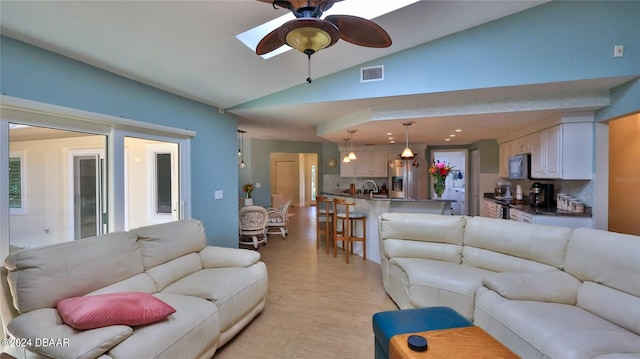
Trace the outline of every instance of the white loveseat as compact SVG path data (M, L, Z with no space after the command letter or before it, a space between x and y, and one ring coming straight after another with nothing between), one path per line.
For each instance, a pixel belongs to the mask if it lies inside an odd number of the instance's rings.
M401 309L448 305L485 330L523 358L640 358L640 237L586 228L574 229L479 217L386 213L379 218L379 231L382 273L385 290Z
M265 305L268 282L266 267L257 251L207 246L205 233L201 222L194 220L184 220L140 228L127 232L119 232L45 247L29 249L14 253L7 258L3 270L2 320L8 335L15 338L64 338L62 345L40 346L34 341L28 350L44 357L63 358L211 358L219 347L226 343L262 311ZM118 292L146 292L177 310L165 319L154 323L138 326L115 325L87 330L74 329L63 322L56 307L58 301L65 298Z

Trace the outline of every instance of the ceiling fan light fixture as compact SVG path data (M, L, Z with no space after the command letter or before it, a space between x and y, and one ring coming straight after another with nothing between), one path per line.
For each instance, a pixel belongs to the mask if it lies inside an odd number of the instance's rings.
M342 160L343 163L347 163L351 162L351 159L349 159L348 155L345 155Z
M356 155L352 150L348 155L347 157L351 160L357 160L357 156Z
M339 38L339 31L336 26L329 22L324 20L312 18L306 19L298 19L289 21L280 28L280 34L288 45L309 56L318 51L331 46L336 43Z

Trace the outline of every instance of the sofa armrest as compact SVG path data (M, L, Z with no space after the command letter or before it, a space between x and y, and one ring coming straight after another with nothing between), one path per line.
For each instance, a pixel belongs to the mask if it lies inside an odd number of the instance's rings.
M259 252L245 249L232 248L212 246L207 246L199 252L203 267L206 268L233 267L248 267L256 263L260 260L261 256Z
M24 344L28 350L51 358L95 358L106 352L133 334L132 327L121 325L111 326L88 330L77 330L63 323L55 308L46 308L32 311L20 315L7 324L7 332L11 337L20 339L20 345Z
M483 278L482 282L484 286L496 292L503 297L512 300L520 300L537 301L559 303L575 305L577 301L577 289L581 283L578 279L563 271L556 270L551 271L532 273L522 273L510 272L494 273Z

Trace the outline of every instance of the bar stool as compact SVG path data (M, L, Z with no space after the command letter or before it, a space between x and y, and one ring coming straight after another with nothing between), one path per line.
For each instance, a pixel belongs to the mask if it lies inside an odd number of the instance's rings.
M350 202L342 198L334 198L334 219L333 223L334 241L334 257L337 257L337 241L342 241L345 251L346 263L349 263L350 256L353 252L353 242L359 241L363 243L363 260L366 260L366 214L355 211L355 202ZM356 236L355 228L358 221L362 221L362 237ZM339 230L338 222L340 223L341 230ZM354 205L353 211L349 208Z
M316 248L319 249L320 243L320 238L323 233L326 237L326 253L329 253L330 240L332 242L333 227L334 205L333 201L327 197L318 195L316 198L316 225L317 223L316 232L317 236L316 241Z

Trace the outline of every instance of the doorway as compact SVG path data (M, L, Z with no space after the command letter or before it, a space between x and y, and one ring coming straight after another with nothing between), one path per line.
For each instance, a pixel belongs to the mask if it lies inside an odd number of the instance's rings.
M73 207L73 239L75 240L98 235L103 233L102 225L103 191L104 160L100 153L72 153L72 165Z
M317 153L271 153L270 157L271 185L270 189L272 193L280 193L285 201L291 200L292 205L303 206L311 205L315 199L316 192L318 187Z
M447 149L445 150L433 150L431 153L432 161L437 161L444 162L451 166L452 170L445 180L445 191L442 198L456 201L451 203L452 214L459 215L467 215L468 211L467 202L468 202L467 183L469 182L467 178L467 165L468 149ZM431 187L432 199L434 195L433 190ZM432 178L430 183L433 183Z

